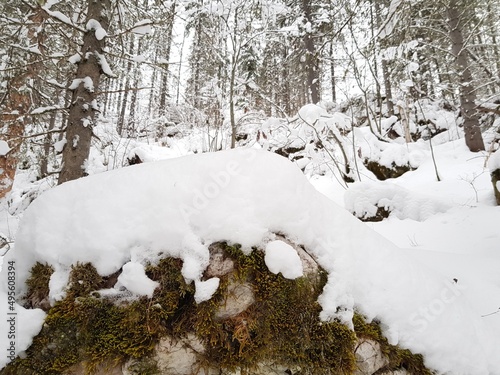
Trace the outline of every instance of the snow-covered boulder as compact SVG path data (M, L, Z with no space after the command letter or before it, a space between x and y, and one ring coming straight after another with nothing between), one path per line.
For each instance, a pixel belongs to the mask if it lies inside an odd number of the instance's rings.
M27 322L18 322L24 342L34 342L11 366L35 369L40 373L57 373L85 357L93 365L110 360L119 362L127 358L151 358L160 339L167 337L182 338L192 333L205 344L205 361L230 369L260 366L274 353L272 360L291 369L294 364L319 374L318 367L335 372L352 372L355 367L354 349L361 314L368 321L380 322L387 345L398 345L423 354L428 367L455 374L480 374L499 370L499 347L484 332L499 328L481 317L464 298L459 286L451 283L446 277L422 265L315 190L298 168L284 158L271 153L250 149L240 149L137 165L66 183L43 194L26 211L18 232L15 247L4 259L4 265L15 262L18 303L37 288L50 304L44 324L42 312L24 315L18 319L30 319L30 330L25 329ZM227 300L231 285L251 286L254 300L246 297L245 307L223 318L215 316ZM211 245L226 244L219 264L211 267ZM7 307L6 285L0 288L0 297ZM7 332L6 319L0 319L0 330ZM14 356L27 348L14 345ZM35 275L30 272L34 265L41 271ZM5 365L8 359L0 356L0 365ZM0 338L2 344L7 351L9 343ZM8 277L4 266L1 277ZM363 330L370 337L372 330ZM375 339L382 344L382 335Z
M344 195L345 204L345 208L363 221L379 221L387 217L391 214L402 220L407 219L418 221L424 221L437 213L444 212L451 208L451 204L435 199L431 196L422 194L417 191L411 191L388 181L381 181L377 183L369 182L357 182L351 185Z

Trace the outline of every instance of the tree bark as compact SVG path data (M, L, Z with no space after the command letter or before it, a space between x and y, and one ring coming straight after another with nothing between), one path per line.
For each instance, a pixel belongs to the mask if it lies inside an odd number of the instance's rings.
M335 61L333 57L334 55L334 47L333 40L330 44L330 75L332 95L332 102L336 103L337 98L336 91L336 87L335 66Z
M30 73L25 73L17 76L10 84L6 105L0 115L0 120L4 128L6 128L6 132L0 135L0 140L7 143L9 150L6 154L0 156L0 198L4 197L11 191L13 184L18 162L22 136L23 136L26 124L26 116L31 106L31 99L29 93L22 90Z
M10 192L12 188L18 163L20 150L25 129L28 122L28 115L33 105L33 96L26 84L31 79L36 79L42 66L37 55L35 58L29 57L27 66L24 66L10 82L8 88L8 92L4 100L4 104L0 114L0 122L4 129L0 134L0 141L6 142L10 150L5 154L0 156L0 198L2 198ZM39 29L46 18L46 14L41 7L33 8L28 18L30 26L27 31L30 44L39 46L39 50L43 52L43 41L44 35L43 30Z
M458 69L459 92L460 100L460 108L463 119L463 123L465 135L465 141L468 148L473 152L481 151L485 149L484 143L480 129L477 108L475 103L476 95L468 60L468 53L464 41L462 26L462 17L459 11L459 4L458 0L450 0L447 11L448 13L448 21L452 46L452 53L455 57L455 62Z
M72 98L69 110L68 124L66 132L66 144L63 151L63 166L59 177L58 184L77 179L86 175L85 164L89 156L95 116L97 111L96 109L97 93L102 72L100 58L105 55L103 49L105 42L105 38L97 38L95 29L89 26L83 37L83 45L81 51L81 60L78 64L77 70L73 84L78 87L73 89ZM105 11L110 8L110 0L88 0L87 27L91 20L97 20L105 31L108 27L108 20Z
M128 102L128 97L130 89L131 74L126 74L126 77L123 89L123 93L120 94L120 100L117 102L120 107L120 114L118 120L117 127L117 131L120 136L123 136L123 132L125 127L127 110ZM130 35L129 47L128 48L130 54L134 55L134 46L135 40L133 35ZM126 66L126 72L128 73L132 71L132 59L128 59Z
M320 91L319 86L320 82L319 77L319 62L313 36L311 30L306 29L304 32L303 42L305 47L305 66L307 77L308 98L311 103L315 104L320 101ZM309 24L308 28L312 28L313 22L311 4L311 0L302 0L302 9L304 13L305 19Z
M170 10L168 14L165 38L165 43L163 47L164 59L169 62L170 60L171 50L173 35L173 29L175 18L176 5L177 5L175 0L170 6ZM169 81L170 77L169 70L170 64L166 63L164 69L160 74L161 83L160 98L160 115L162 116L166 115L167 103L169 96Z
M394 105L392 91L392 84L390 75L389 70L388 62L386 59L382 59L381 62L382 72L382 76L384 87L386 104L387 108L387 115L390 116L394 115ZM381 13L380 6L378 1L374 1L375 11L376 24L377 28L380 28L382 24L381 17ZM381 46L384 47L383 41Z

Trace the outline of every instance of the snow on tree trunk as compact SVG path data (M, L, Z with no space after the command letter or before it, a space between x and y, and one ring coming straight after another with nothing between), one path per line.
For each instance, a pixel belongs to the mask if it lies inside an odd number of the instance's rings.
M463 29L463 12L459 10L460 4L460 0L450 0L447 10L448 16L449 34L452 45L452 53L455 57L455 62L458 69L458 76L460 95L460 106L464 129L466 145L473 152L481 151L485 149L480 129L476 105L475 103L476 97L475 87L472 82L472 76L468 60L468 53L464 42Z
M11 191L20 154L20 149L23 139L24 131L28 121L28 116L33 104L33 97L30 90L27 85L28 80L36 78L41 67L37 56L34 58L30 57L19 73L11 80L7 93L3 99L4 103L1 107L0 122L3 128L0 134L0 198L4 197ZM40 44L44 34L39 27L44 22L46 15L40 7L33 9L31 14L27 17L29 26L27 33L29 44L37 46L39 51L42 51Z
M306 23L306 27L303 38L305 50L305 61L304 63L307 74L307 80L308 98L312 104L317 104L320 100L320 90L319 86L320 82L319 77L319 63L316 48L311 30L309 30L313 24L312 5L308 0L302 0L302 10L303 10Z
M23 136L25 125L25 119L22 115L29 106L29 96L20 91L20 86L23 86L25 74L17 77L11 84L8 103L0 117L0 120L8 132L1 134L0 143L0 156L0 199L8 194L12 188L19 155L20 142L16 141L12 142L12 140L18 140ZM13 113L13 108L16 108L17 113Z
M104 54L103 49L105 42L105 31L109 25L105 10L110 8L109 0L98 1L88 0L88 5L86 31L83 37L83 45L81 49L81 57L74 80L70 87L73 91L72 98L69 110L68 124L66 132L66 144L63 151L63 166L59 178L59 184L85 176L85 163L89 155L95 115L97 111L97 99L99 82L104 69L103 64Z

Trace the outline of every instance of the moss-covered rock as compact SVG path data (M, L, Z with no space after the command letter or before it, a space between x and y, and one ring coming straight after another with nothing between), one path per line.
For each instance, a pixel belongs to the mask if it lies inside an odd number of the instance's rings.
M38 262L31 268L31 277L26 282L28 290L25 297L25 302L24 304L26 308L40 308L45 311L50 310L50 305L48 297L49 293L49 283L51 275L54 271L52 267L46 264L45 265Z
M396 178L413 169L410 165L397 165L393 162L390 168L380 164L379 162L367 159L365 159L364 164L368 170L369 170L376 176L378 180L386 180L390 178Z
M247 256L236 246L220 243L210 246L212 263L207 269L205 277L220 277L219 287L211 299L198 304L194 301L194 285L186 283L181 273L182 260L166 258L146 268L147 275L160 284L151 298L130 299L105 297L95 291L109 284L109 278L102 278L91 264L77 264L72 269L66 297L49 308L43 328L23 357L15 360L2 370L0 374L104 374L108 373L137 374L265 374L276 373L302 375L313 374L354 374L357 369L355 352L361 339L371 339L379 345L384 359L384 370L405 369L412 374L431 374L424 367L422 358L402 349L389 345L376 324L364 322L360 316L355 316L355 331L337 321L324 322L319 319L321 308L317 301L327 280L327 274L318 265L314 272L293 280L271 273L266 267L263 250L255 249ZM36 264L28 281L29 294L43 300L47 298L50 267ZM237 301L238 286L243 286L251 291L252 298L245 303L244 308L228 314L221 314L231 297Z
M500 183L500 169L496 169L491 172L491 178L492 182L497 205L500 205L500 187L499 189Z
M388 360L387 364L376 373L381 373L398 370L405 370L405 373L417 375L432 375L431 371L425 367L424 361L422 356L418 354L412 354L409 350L400 348L398 346L390 345L388 341L383 335L380 325L376 322L367 323L362 315L358 314L355 314L353 319L354 327L357 336L360 340L367 339L372 340L380 345L380 349L382 353Z
M362 216L354 215L357 217L362 221L367 222L378 222L382 221L390 216L391 212L390 210L384 207L380 207L376 204L377 210L375 214L376 215L370 216L370 215L366 213Z

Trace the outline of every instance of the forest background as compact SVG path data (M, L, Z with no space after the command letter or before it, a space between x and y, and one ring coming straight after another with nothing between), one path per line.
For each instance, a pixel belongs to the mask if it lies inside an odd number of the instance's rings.
M169 139L196 128L202 140L201 150L194 144L191 151L212 151L236 146L244 137L245 125L262 126L270 117L284 120L286 126L306 103L320 103L327 112L343 112L356 127L369 126L373 134L384 143L400 137L408 143L423 137L428 140L445 129L424 114L423 105L432 103L453 113L471 152L486 150L481 132L491 129L498 114L500 60L498 2L490 0L394 1L270 1L264 0L212 1L106 0L59 1L55 0L27 1L2 1L0 40L0 104L2 129L0 135L0 198L11 190L17 167L33 170L31 178L53 185L84 176L91 148L102 151L105 170L129 164L127 146L133 140L168 145ZM333 162L344 165L342 174L352 174L346 157ZM257 137L270 135L258 130ZM493 151L497 143L488 141ZM349 179L357 180L356 176L340 176Z

